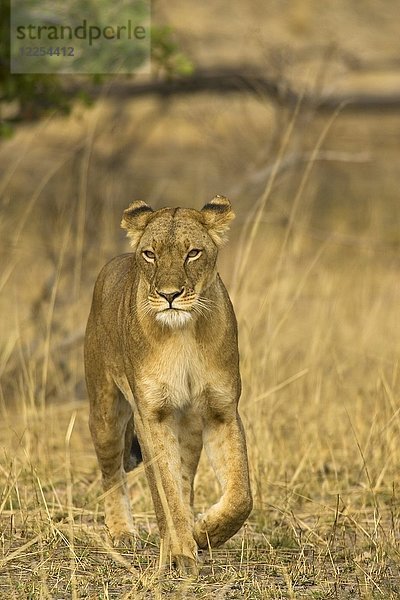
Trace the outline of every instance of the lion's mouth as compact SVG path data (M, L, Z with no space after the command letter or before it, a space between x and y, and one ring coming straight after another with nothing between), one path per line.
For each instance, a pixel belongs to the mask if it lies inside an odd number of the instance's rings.
M173 328L177 328L185 326L191 319L192 317L191 313L187 310L177 308L173 307L169 307L157 312L155 317L158 322L163 325Z

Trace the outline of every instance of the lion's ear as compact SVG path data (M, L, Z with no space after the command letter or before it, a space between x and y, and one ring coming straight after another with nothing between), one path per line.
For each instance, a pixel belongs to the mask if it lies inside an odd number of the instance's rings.
M202 219L203 223L206 227L210 236L217 246L221 246L226 240L226 235L229 229L229 222L235 218L235 214L232 210L230 200L224 196L216 195L213 199L204 206L201 211Z
M124 211L121 223L121 227L127 230L127 235L130 239L131 246L136 247L145 228L148 223L150 218L153 213L153 209L144 202L139 200L137 200L130 204L128 208Z

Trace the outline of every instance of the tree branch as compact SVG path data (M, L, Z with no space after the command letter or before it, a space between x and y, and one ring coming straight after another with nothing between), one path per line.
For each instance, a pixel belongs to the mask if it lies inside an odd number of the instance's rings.
M332 110L343 104L347 110L389 110L398 109L400 105L400 90L385 94L379 92L375 93L365 92L342 93L314 95L309 93L303 94L292 88L290 84L281 78L273 78L252 67L218 67L198 70L190 77L176 77L170 80L152 80L141 83L116 81L110 85L106 95L111 97L128 98L155 95L164 98L172 96L214 92L220 94L225 94L249 92L259 95L264 94L277 103L289 106L295 106L301 98L302 105L309 106L318 111ZM102 86L90 86L87 92L95 97L105 93ZM68 89L68 93L76 93L76 85Z

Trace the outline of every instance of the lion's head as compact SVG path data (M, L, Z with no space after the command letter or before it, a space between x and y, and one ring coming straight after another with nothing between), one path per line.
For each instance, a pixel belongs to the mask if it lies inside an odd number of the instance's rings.
M208 298L206 293L216 276L216 260L219 247L224 243L229 225L234 216L229 200L222 196L216 196L199 211L193 209L175 208L165 208L155 211L143 201L134 201L124 212L121 224L130 239L147 293L140 308L145 312L152 314L159 323L171 327L182 327L198 315L204 314L212 308L212 301Z

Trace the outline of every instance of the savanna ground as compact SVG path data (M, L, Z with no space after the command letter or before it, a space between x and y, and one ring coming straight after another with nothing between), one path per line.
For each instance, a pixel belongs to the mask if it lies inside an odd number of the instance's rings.
M49 116L48 120L20 127L13 138L0 144L0 307L1 311L0 372L0 598L248 598L400 598L400 402L400 318L400 216L398 160L400 117L394 112L318 114L301 106L291 109L271 104L268 98L241 93L221 98L211 95L168 99L110 100L106 93L91 110L77 106L70 117ZM201 555L202 568L198 581L179 580L173 572L158 574L158 535L151 501L142 467L128 476L134 512L141 534L136 548L112 549L104 533L101 481L88 429L88 410L82 370L82 337L96 274L105 261L129 247L118 227L122 211L134 197L145 199L156 208L167 204L200 207L217 192L230 197L237 213L229 245L221 252L220 271L231 293L239 323L243 391L240 408L247 432L255 508L245 527L223 548ZM368 59L380 60L394 39L390 21L376 29L373 49L362 27L355 33L344 3L337 3L338 40L344 49L356 52L368 47ZM295 2L286 17L292 37L321 40L320 14L309 31L311 2ZM219 490L206 460L202 459L196 482L196 510L200 512L217 498ZM197 27L207 35L213 52L223 60L235 52L234 35L218 48L216 38L186 15L195 54L207 63ZM285 36L285 21L272 1L273 42ZM318 54L319 71L335 74L339 67ZM245 3L241 13L229 23L244 28ZM242 47L260 54L260 40L251 47L242 40ZM370 21L375 3L365 2ZM182 10L171 3L168 14Z

